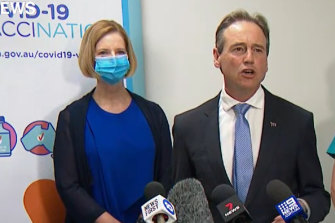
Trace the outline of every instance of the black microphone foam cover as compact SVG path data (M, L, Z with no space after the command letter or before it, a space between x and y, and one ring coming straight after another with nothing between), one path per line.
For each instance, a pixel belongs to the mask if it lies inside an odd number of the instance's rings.
M276 178L268 183L266 187L266 191L268 195L275 203L275 204L279 203L293 195L292 191L290 189L286 184Z
M214 223L209 207L207 199L202 184L197 180L193 178L189 178L180 181L175 184L173 188L169 192L168 199L175 207L177 215L177 222L182 223L193 223L197 222L206 223Z
M223 201L227 200L229 198L234 195L235 195L236 192L235 191L230 185L226 184L222 184L215 187L211 194L211 200L215 203L213 204L217 205Z
M144 190L144 194L145 198L147 201L153 198L158 195L160 195L164 197L166 197L166 192L164 186L160 183L156 181L152 181L147 184Z

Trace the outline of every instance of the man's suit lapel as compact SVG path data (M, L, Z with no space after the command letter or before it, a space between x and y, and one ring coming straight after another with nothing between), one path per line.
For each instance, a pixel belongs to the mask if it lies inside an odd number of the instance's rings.
M221 151L219 132L218 106L220 92L216 97L209 101L208 106L204 110L203 114L206 121L206 126L200 126L201 129L207 131L204 131L204 138L202 139L206 147L208 158L211 162L209 164L210 170L213 171L209 174L214 174L217 178L217 183L226 183L230 181L224 168Z
M268 171L275 157L276 145L280 145L279 144L278 140L280 140L279 134L279 130L278 126L280 125L280 120L277 120L277 116L276 113L278 112L276 108L275 98L263 87L265 94L265 105L264 112L263 127L261 139L261 143L258 158L254 172L249 190L246 201L246 205L252 201L257 195L257 191L261 191L261 187L266 187L267 182L262 181L268 173Z

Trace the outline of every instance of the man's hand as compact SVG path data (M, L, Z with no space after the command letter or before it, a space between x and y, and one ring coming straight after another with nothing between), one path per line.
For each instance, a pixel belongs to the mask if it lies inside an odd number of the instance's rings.
M285 223L285 222L281 216L280 215L276 217L275 217L273 221L271 222L274 223Z
M99 216L96 220L95 223L122 223L116 219L111 215L107 212L105 212Z

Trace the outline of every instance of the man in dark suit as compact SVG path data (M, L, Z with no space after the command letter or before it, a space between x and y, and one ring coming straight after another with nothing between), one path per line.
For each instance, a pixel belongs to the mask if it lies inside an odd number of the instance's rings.
M287 101L272 94L261 85L267 71L267 58L269 51L269 29L265 18L259 14L252 16L245 11L239 10L231 13L224 18L218 27L216 33L216 45L213 50L214 66L220 70L224 77L223 89L216 97L193 109L176 116L173 128L174 143L173 156L175 182L187 178L197 178L203 184L215 222L223 222L216 208L209 198L212 191L218 184L234 184L236 159L235 154L235 124L236 116L233 107L238 104L247 104L251 106L245 115L250 128L249 133L251 139L251 152L250 156L252 173L246 197L243 201L250 214L256 223L284 222L275 210L273 202L266 194L266 186L272 179L278 179L287 184L307 212L310 223L321 222L329 211L330 205L329 193L324 189L322 172L316 148L316 137L314 127L313 114Z

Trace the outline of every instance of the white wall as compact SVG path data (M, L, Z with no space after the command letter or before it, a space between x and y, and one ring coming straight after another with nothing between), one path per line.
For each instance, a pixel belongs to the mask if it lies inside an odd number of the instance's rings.
M273 93L285 98L313 112L315 120L315 125L318 141L318 150L323 169L325 186L329 192L333 160L325 154L335 132L335 100L331 97L335 95L335 69L335 1L329 0L314 1L310 0L283 0L279 1L259 0L251 0L247 1L239 0L230 1L226 0L171 0L167 1L157 0L142 0L142 8L145 74L147 90L146 94L148 98L160 104L166 112L171 126L175 115L196 106L217 94L222 87L222 75L213 65L212 50L214 43L214 36L217 25L227 13L238 8L243 8L251 12L259 12L267 17L270 27L270 41L269 70L263 84ZM334 206L324 222L335 222Z

